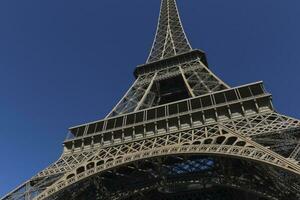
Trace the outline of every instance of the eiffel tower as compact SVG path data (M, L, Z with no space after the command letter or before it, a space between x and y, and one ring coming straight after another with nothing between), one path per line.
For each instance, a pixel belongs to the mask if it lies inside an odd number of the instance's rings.
M104 119L69 128L71 136L64 143L64 152L58 160L3 198L3 200L104 200L145 200L149 199L166 200L180 199L195 200L235 200L239 199L252 200L300 200L300 167L299 162L300 142L300 121L276 112L273 106L271 94L266 91L261 81L236 87L229 87L209 69L205 54L202 50L192 49L183 29L175 0L162 0L158 26L154 42L146 64L137 66L134 72L136 80L121 100Z

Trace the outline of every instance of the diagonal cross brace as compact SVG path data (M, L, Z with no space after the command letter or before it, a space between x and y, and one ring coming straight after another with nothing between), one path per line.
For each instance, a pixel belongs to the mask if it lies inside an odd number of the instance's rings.
M175 0L162 0L161 5L160 15L155 38L150 54L148 58L147 63L149 63L180 54L191 51L192 49L184 31L178 11L177 5Z

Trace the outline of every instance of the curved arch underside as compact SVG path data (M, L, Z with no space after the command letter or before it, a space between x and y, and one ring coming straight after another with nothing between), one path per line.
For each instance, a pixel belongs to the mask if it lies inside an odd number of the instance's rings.
M142 163L146 160L167 157L173 157L177 155L188 157L192 155L196 155L223 156L238 159L241 163L243 159L247 162L270 167L272 166L280 170L285 174L294 174L294 177L299 177L300 171L300 167L294 162L290 161L276 153L273 152L246 137L239 135L220 124L207 128L193 129L193 130L176 134L153 138L146 141L139 141L126 145L111 147L105 149L101 149L75 169L66 174L52 186L48 188L35 199L39 200L48 198L61 193L67 189L76 186L77 188L80 182L85 182L96 176L108 173L114 174L117 169L123 166L127 166L133 163ZM274 172L276 178L282 176ZM257 173L248 173L256 177ZM263 185L270 187L266 181ZM241 165L241 170L245 167ZM256 180L255 184L261 180ZM227 164L223 164L225 168ZM185 142L185 137L188 137ZM269 194L274 193L274 191Z
M208 200L212 199L233 200L237 199L266 200L272 199L273 200L295 200L299 198L299 191L291 187L291 183L296 182L298 178L276 168L244 160L234 158L209 156L185 155L178 156L170 155L169 156L159 157L142 160L124 165L118 167L93 176L56 194L50 199L58 199L56 200L69 199L78 200L87 198L92 199L129 200L135 199L145 200L150 199L165 200L182 199L183 195L186 199L197 200Z

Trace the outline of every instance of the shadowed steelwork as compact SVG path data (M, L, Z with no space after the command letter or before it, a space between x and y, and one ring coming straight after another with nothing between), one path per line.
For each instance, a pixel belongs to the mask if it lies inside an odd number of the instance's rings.
M89 199L102 200L145 200L149 199L166 200L180 199L201 200L236 200L240 199L253 200L300 200L300 121L276 112L272 103L272 95L265 90L262 81L231 88L209 70L204 51L191 49L181 24L175 0L162 0L157 34L147 63L136 67L134 73L136 80L130 88L108 115L104 119L76 126L70 128L70 136L64 143L64 152L58 160L12 192L5 196L2 200L63 200L67 199L76 200Z

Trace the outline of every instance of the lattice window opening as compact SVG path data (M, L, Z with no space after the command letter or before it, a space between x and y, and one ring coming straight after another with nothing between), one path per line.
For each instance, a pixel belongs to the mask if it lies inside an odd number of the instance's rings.
M156 86L156 90L158 94L160 103L159 101L157 104L160 105L166 104L168 103L178 101L184 99L190 98L191 97L186 87L183 79L181 75L178 75L171 78L166 79L162 80L159 81Z

